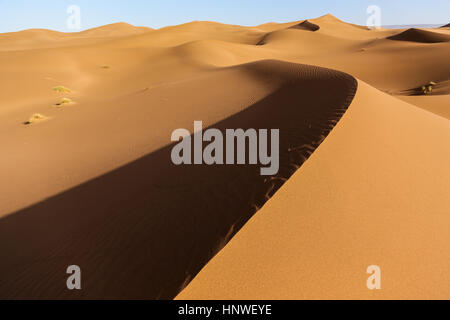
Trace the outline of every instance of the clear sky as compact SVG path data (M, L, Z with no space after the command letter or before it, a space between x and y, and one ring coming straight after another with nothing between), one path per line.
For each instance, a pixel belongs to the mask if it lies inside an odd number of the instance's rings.
M450 0L293 0L0 0L0 32L7 32L33 28L44 28L62 31L75 31L67 29L67 21L68 17L67 8L71 5L77 5L81 10L81 30L116 22L126 22L136 25L157 28L170 25L174 25L196 20L205 20L244 25L256 25L270 21L285 22L317 17L325 14L330 13L345 21L365 25L368 17L366 10L371 5L378 5L381 9L381 25L445 24L450 22Z

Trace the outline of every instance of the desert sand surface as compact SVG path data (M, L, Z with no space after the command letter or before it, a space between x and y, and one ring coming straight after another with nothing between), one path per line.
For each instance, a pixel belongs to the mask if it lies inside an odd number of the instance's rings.
M444 299L450 295L449 259L444 258L448 253L450 200L444 195L449 193L449 170L446 163L450 153L449 139L450 131L448 120L420 110L380 92L364 83L360 83L357 94L345 116L310 159L244 228L207 266L178 298L183 299ZM367 291L365 268L378 264L384 271L381 291Z
M419 96L395 96L404 101L417 106L428 111L446 118L450 120L449 94L445 95L441 95Z
M0 298L15 299L191 299L296 299L449 298L450 212L450 124L449 119L450 91L450 33L447 28L395 30L369 28L346 23L329 14L320 18L248 27L200 21L155 30L119 23L76 33L63 33L47 30L28 30L0 35L0 137L3 149L0 168ZM280 171L276 177L262 177L257 166L174 166L170 159L172 131L178 128L192 129L194 120L202 120L205 128L280 128ZM67 265L77 264L83 269L83 291L68 291L65 285ZM383 268L383 291L368 291L366 267L375 264Z

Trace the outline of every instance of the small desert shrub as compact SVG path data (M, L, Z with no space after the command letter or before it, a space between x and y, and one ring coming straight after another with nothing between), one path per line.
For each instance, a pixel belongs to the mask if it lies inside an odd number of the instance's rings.
M106 65L101 66L102 69L110 69L110 66Z
M40 114L36 113L37 114L33 114L25 124L28 125L34 123L38 121L44 120L46 117Z
M426 85L422 86L421 89L423 94L428 94L432 93L433 89L433 86L437 85L436 84L435 82L431 81Z
M71 90L63 86L56 86L58 87L54 87L53 90L60 93L70 93L71 91Z
M60 106L64 106L62 105L66 104L72 103L72 100L68 98L62 98L60 102L57 104L55 105Z

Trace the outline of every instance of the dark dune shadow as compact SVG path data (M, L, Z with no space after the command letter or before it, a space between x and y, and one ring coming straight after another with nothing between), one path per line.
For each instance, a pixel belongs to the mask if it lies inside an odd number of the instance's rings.
M399 91L394 94L409 96L422 96L427 95L425 96L436 95L446 95L450 94L450 80L445 80L447 81L442 81L435 83L433 82L427 83L422 86L421 86L414 88Z
M413 42L424 43L435 43L450 42L450 35L440 33L432 31L425 30L413 28L407 30L395 35L386 38L390 40L401 41Z
M231 238L307 159L321 143L346 111L356 92L358 82L352 77L343 73L320 68L273 61L264 61L247 65L251 72L271 72L286 79L280 89L241 112L212 126L223 131L227 128L280 128L280 170L277 176L270 179L260 175L260 166L174 166L170 157L172 145L159 150L116 170L4 218L0 220L0 299L172 299ZM80 265L82 272L82 291L69 291L66 287L66 270L69 265ZM284 212L278 212L282 220Z
M314 32L320 30L320 26L311 22L307 20L303 21L303 22L293 26L289 27L289 29L297 29L301 30L310 31Z
M319 30L320 30L320 26L311 22L307 20L304 21L298 24L288 27L287 29L301 30L306 31L315 32ZM256 44L256 46L262 46L267 44L267 41L271 35L279 31L273 31L275 32L270 32L261 37L259 41Z

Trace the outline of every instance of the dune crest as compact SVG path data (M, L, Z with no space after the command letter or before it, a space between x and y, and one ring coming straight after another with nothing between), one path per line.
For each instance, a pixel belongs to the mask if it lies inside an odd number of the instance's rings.
M137 27L127 23L123 22L118 22L120 23L115 23L98 27L93 28L83 31L79 32L78 35L89 36L99 37L112 36L123 36L127 35L138 34L154 30L148 27Z
M349 27L364 30L369 30L369 28L365 26L362 26L350 23L343 21L331 14L327 14L325 15L314 19L308 20L311 22L315 24L331 27L330 26L336 27L339 26L348 28Z
M59 297L167 299L173 298L232 237L256 211L260 209L311 155L338 122L356 93L357 81L349 75L328 69L276 61L261 61L215 71L209 83L216 77L237 73L247 74L254 81L268 81L273 83L273 92L237 113L211 126L223 131L229 128L279 128L282 133L280 137L280 170L277 176L267 177L259 175L259 166L175 166L169 161L171 146L162 148L130 164L0 220L0 273L5 276L0 286L0 297L21 298L55 298ZM59 284L65 275L56 272L70 261L76 261L90 272L91 283L80 293L65 291ZM20 291L16 286L17 281L23 281ZM45 287L35 290L44 281Z
M449 209L450 173L446 164L450 155L450 140L441 138L450 136L450 127L447 120L401 102L361 82L357 94L346 114L327 139L306 164L287 182L276 196L269 201L201 272L177 298L181 300L216 299L444 299L450 295L449 259L443 259L442 252L448 252ZM367 267L376 264L382 269L382 290L367 290ZM420 144L422 155L417 158L417 148ZM431 168L438 174L429 175Z
M99 41L107 41L113 38L137 35L152 31L153 29L146 27L137 27L127 23L122 22L98 27L78 32L61 32L44 29L31 29L15 32L0 34L0 51L33 50L41 48L48 48L81 45L93 43L95 44Z

